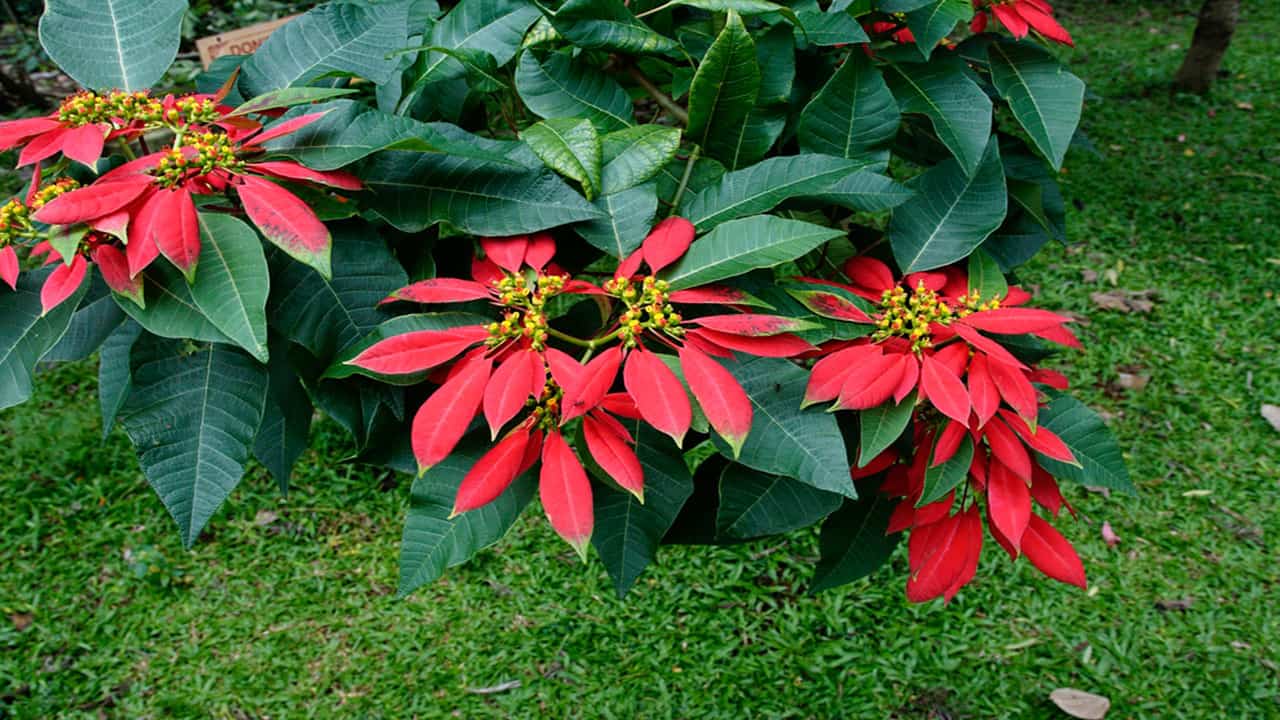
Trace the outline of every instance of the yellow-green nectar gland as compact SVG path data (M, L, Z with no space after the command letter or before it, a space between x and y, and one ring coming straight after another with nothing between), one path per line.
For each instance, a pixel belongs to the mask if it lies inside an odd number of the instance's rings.
M554 380L548 377L541 395L537 400L530 398L526 401L526 405L533 407L530 416L533 422L531 430L553 431L560 426L560 413L563 390Z
M162 117L163 108L162 103L143 92L132 93L116 91L105 95L100 95L90 92L81 92L64 100L58 109L58 120L70 126L75 127L97 123L110 123L123 126L139 120L144 123L159 123Z
M644 331L649 330L678 339L684 337L685 331L681 325L682 317L669 302L670 286L668 282L648 275L639 283L627 278L616 278L605 283L602 289L621 301L625 308L620 317L619 338L626 348L636 348Z
M150 172L162 187L172 188L179 185L191 176L208 174L216 169L222 169L236 173L244 172L245 163L236 156L234 144L223 134L207 132L189 136L183 149L169 149Z
M31 211L40 209L56 197L79 187L79 183L71 178L63 178L41 188L35 193L29 206L17 197L0 206L0 248L6 247L19 238L35 238L37 234L30 217Z
M931 325L935 323L945 326L950 325L953 320L976 312L998 308L1000 303L998 298L983 303L978 291L974 290L958 299L958 307L954 308L921 281L912 292L900 286L883 291L881 302L882 314L876 323L877 329L871 338L878 343L892 337L902 337L910 341L912 350L916 352L932 347Z
M491 323L488 327L490 337L485 342L490 347L497 347L511 341L527 339L534 350L543 351L549 338L548 320L545 308L547 300L563 291L565 280L564 276L533 274L522 276L507 273L491 284L497 295L498 304L505 308L502 321Z

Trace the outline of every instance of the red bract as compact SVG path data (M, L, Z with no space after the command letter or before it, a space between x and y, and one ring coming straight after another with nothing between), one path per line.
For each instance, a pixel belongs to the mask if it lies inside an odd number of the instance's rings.
M1069 33L1054 19L1052 6L1044 0L973 0L976 13L971 24L972 32L983 32L986 28L990 17L994 17L1016 38L1025 38L1032 29L1053 41L1070 46L1075 45Z
M761 356L791 357L815 350L810 344L792 333L805 327L795 320L768 315L741 313L709 315L688 319L674 307L678 305L732 304L746 298L740 291L716 285L671 291L669 284L653 275L637 276L643 265L655 274L680 259L692 244L695 234L694 225L684 218L671 217L656 225L639 248L621 263L616 277L602 286L624 309L613 332L630 352L625 362L623 380L643 419L681 444L691 422L691 410L684 385L661 357L643 349L645 340L676 349L678 361L688 387L714 429L736 453L740 451L751 425L752 404L735 378L712 357L731 358L734 351Z
M836 400L836 409L866 410L889 401L899 402L913 391L944 415L966 426L981 427L997 412L1001 400L1033 422L1038 402L1030 369L995 340L984 334L1003 335L1029 334L1065 344L1078 345L1076 338L1064 326L1071 319L1044 310L1016 307L1030 297L1014 286L1001 298L983 298L969 289L967 276L957 268L909 275L900 284L884 262L860 256L846 263L845 271L852 283L845 285L821 281L795 293L815 314L857 324L871 324L876 327L867 338L827 346L827 354L814 366L806 396L806 404ZM856 296L880 303L877 309L866 311L850 298Z
M917 602L941 596L947 601L972 578L981 542L981 515L978 511L979 500L985 497L987 526L992 536L1013 560L1023 554L1050 577L1083 586L1084 572L1070 544L1032 511L1033 501L1055 516L1065 503L1054 478L1033 459L1031 449L1063 462L1075 463L1075 457L1057 435L1042 427L1033 430L1018 414L1002 409L999 416L979 429L968 430L960 424L950 420L933 430L918 422L913 444L919 450L909 465L895 465L891 454L885 463L869 463L890 472L880 491L902 498L890 520L888 532L911 531L910 549L912 573L907 596ZM966 434L975 448L963 487L922 506L929 468L940 466L954 458ZM972 524L963 533L961 523Z
M37 244L32 251L32 257L47 256L45 265L58 263L46 279L41 290L42 314L47 314L71 297L81 285L91 268L96 265L102 274L104 280L112 290L128 298L140 306L144 307L142 280L129 277L125 257L115 238L95 231L90 231L78 242L74 255L68 263L47 241Z
M529 411L469 470L455 497L454 514L479 508L494 500L541 456L540 493L552 527L582 554L592 531L592 492L584 470L561 433L561 427L571 419L586 415L583 428L588 448L599 465L624 488L642 498L642 473L626 430L600 407L621 361L621 349L608 348L586 366L546 344L551 339L545 303L556 295L582 289L550 265L556 247L551 237L542 233L533 237L487 238L480 242L487 256L473 263L471 280L440 278L422 281L396 291L383 302L410 301L431 304L488 300L502 311L501 321L449 329L412 332L382 340L359 354L348 363L382 375L413 374L442 366L462 356L415 415L411 441L420 469L425 471L451 454L476 415L483 412L494 438L524 411Z
M215 195L234 189L247 215L267 239L291 256L328 274L330 239L327 229L304 201L266 177L319 184L346 190L360 190L361 184L355 177L343 172L316 172L294 162L245 160L262 153L261 143L295 131L323 115L304 115L263 131L231 128L229 133L217 133L192 126L182 138L183 145L146 156L108 172L92 185L63 195L37 212L34 219L52 225L86 224L126 237L130 275L136 276L161 254L192 279L200 248L197 214L193 195Z

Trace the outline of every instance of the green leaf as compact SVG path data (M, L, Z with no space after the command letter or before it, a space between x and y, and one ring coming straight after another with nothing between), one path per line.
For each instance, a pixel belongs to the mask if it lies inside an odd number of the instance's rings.
M295 85L305 85L329 76L357 76L379 85L391 81L399 67L399 57L388 57L389 51L407 46L409 1L392 0L377 4L334 2L319 6L274 31L243 65L239 85L242 91L252 96Z
M876 0L876 9L881 12L886 13L901 13L910 12L924 7L936 1L937 0Z
M857 20L847 13L836 10L825 12L814 10L805 10L797 13L800 27L795 32L797 43L818 46L832 46L850 44L868 43L870 39Z
M488 439L477 434L463 441L454 452L414 481L401 544L399 594L403 596L440 577L447 567L459 565L503 537L532 498L536 485L534 476L527 472L515 480L507 490L491 503L449 520L457 490L466 474L489 448Z
M403 232L418 232L438 222L447 222L464 232L482 236L506 236L523 234L602 216L600 212L550 170L518 169L456 157L402 152L387 152L371 158L360 171L370 192L369 208Z
M757 96L757 106L784 105L789 103L795 82L796 69L795 65L796 51L792 28L779 24L756 38L757 63L761 73L760 87Z
M1100 416L1090 408L1069 395L1053 393L1049 404L1041 408L1038 425L1058 435L1071 450L1080 466L1057 461L1037 453L1037 460L1041 466L1056 477L1073 481L1086 486L1103 487L1132 494L1137 492L1130 479L1120 447Z
M932 466L932 454L930 461L931 466L926 469L922 494L917 506L923 506L940 500L962 483L966 477L971 466L975 449L972 439L965 435L955 455L937 467Z
M852 174L859 166L856 162L824 155L798 155L794 156L770 158L745 169L727 173L715 184L687 197L678 214L692 221L699 232L705 232L726 221L766 212L789 198L816 194L826 189L842 177Z
M190 548L206 525L240 480L262 417L267 391L267 369L235 348L213 343L192 352L185 352L183 343L145 336L136 343L132 351L133 384L119 421L137 449L143 473L179 526L184 546Z
M747 539L788 532L815 524L841 505L842 495L817 489L809 485L787 477L762 473L731 463L722 472L719 484L720 500L716 517L717 535L734 539Z
M270 286L270 277L261 242L256 232L241 220L226 214L200 213L199 218L201 238L201 249L194 282L189 290L194 304L215 327L261 362L268 362L266 304Z
M669 4L695 8L709 12L717 13L734 11L744 16L748 16L773 13L778 13L795 23L795 12L788 7L764 0L672 0Z
M973 16L973 6L970 0L935 0L931 4L910 12L906 16L907 25L915 38L916 45L923 57L928 60L939 42L953 31L959 23L971 20Z
M400 264L369 226L357 221L330 225L333 240L333 277L328 281L308 267L291 261L281 253L275 251L269 259L272 272L272 291L268 303L268 312L273 328L304 348L325 365L340 351L363 338L387 317L376 305L394 291L408 284L408 278Z
M116 295L117 303L125 312L151 334L174 339L189 339L203 342L234 343L209 320L195 303L186 279L182 273L168 263L158 262L151 265L144 273L144 286L145 308L141 308L131 300Z
M716 134L709 138L704 149L709 155L722 159L730 169L740 169L757 162L766 155L778 139L785 128L787 120L787 109L780 107L757 107L751 110L745 121L723 133Z
M991 134L992 103L988 96L969 76L969 71L962 59L943 54L926 64L886 65L884 76L903 113L922 114L929 118L940 140L952 153L966 174L973 174L981 163Z
M621 0L567 0L555 13L548 16L553 27L567 40L579 48L619 51L629 54L671 54L679 51L679 46L672 40L654 31L634 16Z
M830 515L823 524L820 535L820 558L810 592L815 593L844 585L871 574L888 560L901 538L901 533L885 534L896 502L877 492L869 491L856 501L846 501L842 507Z
M63 264L70 266L78 255L78 250L82 240L88 232L89 228L85 225L65 225L51 227L48 236L49 245L61 256Z
M83 86L97 90L119 89L129 91L146 90L159 81L175 58L179 47L183 19L187 9L187 0L47 0L39 25L39 36L41 44L50 57L64 71Z
M698 157L693 165L692 172L688 173L686 193L699 191L718 181L725 173L725 168L720 162L705 157ZM660 200L669 205L675 200L674 196L683 179L688 165L688 160L676 159L666 165L656 176L657 189Z
M88 289L89 282L82 282L81 286L71 297L43 316L39 290L53 270L47 268L29 273L23 273L19 278L16 291L0 290L0 341L0 410L24 403L32 394L36 364L50 349L54 348L66 332L78 305Z
M516 88L521 98L532 112L542 118L570 118L587 117L602 133L628 127L634 123L632 102L626 91L609 75L563 53L550 54L544 62L539 62L532 53L527 52L521 57L515 76Z
M1030 136L1035 146L1049 161L1055 170L1060 168L1081 116L1085 87L1081 80L1069 72L1049 53L1029 43L1012 43L992 42L988 49L992 81L1001 97L1008 101L1014 116Z
M516 0L464 0L432 27L428 45L453 51L481 51L493 56L495 67L501 67L511 60L518 51L524 32L541 16L534 4ZM467 71L464 63L455 57L439 50L426 52L419 61L420 69L416 76L413 89L403 107L411 106L413 96L431 83L463 76Z
M815 249L830 240L844 234L841 230L829 228L805 222L762 215L725 222L694 242L681 260L664 273L674 289L695 287L737 276L757 268L770 267L793 260Z
M606 194L617 193L641 184L653 178L674 158L680 145L681 133L680 129L652 124L644 124L610 133L601 138L604 165L601 178L602 192Z
M913 190L897 183L890 178L868 170L862 170L846 176L822 192L812 196L823 202L839 205L850 209L871 212L892 209L902 204L915 195Z
M253 456L275 477L282 493L287 492L293 465L307 448L314 409L310 399L299 379L298 373L289 361L289 342L281 336L273 334L269 344L271 358L268 367L268 384L263 419L254 439Z
M392 115L349 100L339 100L312 108L296 108L284 116L284 121L308 112L325 111L325 116L286 136L269 141L266 146L271 153L292 158L316 170L330 170L342 167L382 150L410 150L422 153L439 153L501 165L520 166L519 162L507 157L506 151L513 143L501 143L472 135L454 126L443 123L424 123L411 118Z
M752 427L737 459L738 463L761 472L790 477L815 488L856 498L844 442L834 415L815 409L800 409L808 379L808 373L785 359L739 356L741 362L726 365L752 401L754 415ZM733 457L732 449L718 436L712 435L712 441L724 457Z
M910 423L915 405L916 397L914 391L897 404L889 402L875 408L864 410L859 413L860 430L860 446L857 467L865 467L899 438Z
M604 214L602 218L579 223L574 226L575 231L593 246L619 259L624 258L640 246L654 224L658 202L654 183L648 183L616 193L602 196L595 201L595 207Z
M560 174L578 182L588 200L594 199L599 193L601 185L601 143L595 128L588 119L558 118L538 122L522 131L521 138L546 165Z
M895 209L888 230L895 259L904 272L909 273L941 267L965 258L1002 224L1008 211L1004 175L997 144L993 139L977 171L968 175L955 159L948 159L921 175L915 186L917 195Z
M388 384L401 385L411 385L423 382L428 372L407 376L391 376L375 373L347 363L378 342L402 334L425 330L443 330L467 326L486 325L492 320L483 316L460 312L444 312L403 315L386 320L357 342L349 344L334 359L321 377L325 380L340 379L362 374Z
M127 399L132 386L132 372L130 358L133 346L144 332L141 326L132 320L128 320L117 328L105 341L99 353L98 392L104 439L110 434L119 413Z
M681 455L670 439L646 425L638 424L634 427L637 453L643 471L645 503L640 503L631 493L600 483L593 484L596 525L591 542L614 583L619 597L626 594L656 555L659 544L693 491L693 481Z
M761 74L757 62L755 46L740 17L736 12L730 12L724 27L698 66L690 88L686 138L703 146L713 158L724 159L723 151L712 152L708 145L713 138L724 133L737 134L754 106L760 86Z
M981 250L976 250L968 259L968 286L971 291L977 291L984 301L997 298L1003 299L1008 291L1007 281L997 262L988 254Z
M42 362L61 362L85 360L100 348L105 341L126 318L99 273L92 273L87 291L75 312L66 331L56 345L41 357Z
M312 103L356 93L357 90L337 88L287 87L264 93L241 104L228 114L229 117L260 113L265 111L288 108L300 105L308 105Z
M889 149L897 133L900 121L898 105L879 71L859 49L854 49L832 77L805 107L801 115L797 136L801 148L807 152L821 153L857 160L882 169L887 164Z

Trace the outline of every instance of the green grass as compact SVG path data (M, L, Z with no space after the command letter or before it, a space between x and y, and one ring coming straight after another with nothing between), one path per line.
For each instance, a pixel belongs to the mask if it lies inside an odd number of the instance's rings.
M1073 686L1110 696L1115 718L1280 717L1279 554L1280 435L1258 416L1261 402L1280 404L1280 112L1274 38L1280 31L1280 7L1251 1L1225 67L1230 71L1210 98L1170 97L1162 86L1181 60L1193 19L1155 2L1145 15L1134 3L1104 5L1068 16L1080 44L1075 66L1099 97L1087 110L1086 127L1102 155L1070 157L1065 190L1080 206L1071 214L1072 247L1049 249L1022 275L1041 290L1040 303L1084 315L1086 351L1063 360L1082 397L1110 414L1142 495L1127 500L1067 489L1083 519L1063 525L1090 570L1088 593L1047 581L1023 562L1012 564L989 548L976 581L949 606L906 604L902 556L873 578L814 598L804 594L817 545L813 534L731 548L670 548L626 601L616 600L600 565L582 566L532 511L501 546L403 601L395 599L396 554L408 483L336 461L347 448L331 426L323 427L287 501L259 468L252 472L193 552L183 552L171 522L139 474L127 440L118 432L101 442L90 366L69 366L47 372L35 401L0 416L1 537L0 717L437 717L666 718L1059 717L1046 699L1054 687ZM1119 289L1157 292L1150 316L1095 309L1089 294L1112 289L1108 269ZM1140 392L1115 383L1121 370L1151 378ZM1123 540L1109 549L1098 535L1107 520ZM520 687L484 696L470 691L515 680ZM1187 599L1186 611L1157 609L1158 601Z

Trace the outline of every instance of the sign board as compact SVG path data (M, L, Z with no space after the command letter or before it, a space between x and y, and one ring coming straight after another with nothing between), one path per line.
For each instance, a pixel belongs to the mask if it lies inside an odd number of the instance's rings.
M225 55L248 55L254 52L270 35L273 31L293 19L296 15L249 26L214 36L197 39L196 45L203 67L207 70L215 58Z

